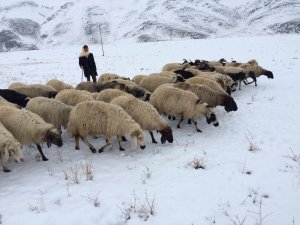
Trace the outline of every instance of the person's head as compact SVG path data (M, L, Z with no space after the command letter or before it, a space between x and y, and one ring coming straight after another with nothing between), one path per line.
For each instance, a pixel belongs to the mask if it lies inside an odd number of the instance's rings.
M88 52L89 50L88 46L86 45L83 46L83 51Z

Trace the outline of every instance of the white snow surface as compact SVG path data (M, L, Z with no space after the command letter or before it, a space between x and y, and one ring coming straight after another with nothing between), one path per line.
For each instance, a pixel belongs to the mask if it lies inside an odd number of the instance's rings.
M263 76L258 78L258 86L244 84L241 91L234 92L233 96L238 105L238 111L228 113L222 108L216 108L220 126L216 127L207 124L202 117L198 121L203 133L197 133L192 126L183 121L181 130L176 128L176 121L168 121L173 128L174 142L165 144L153 144L147 131L146 150L130 149L130 142L123 144L126 148L125 154L118 151L116 139L113 143L113 149L100 154L94 154L81 142L79 151L74 149L74 141L65 129L62 133L64 144L60 151L63 162L59 160L57 148L52 146L49 150L44 144L44 153L50 160L46 162L35 160L37 152L34 146L24 146L25 162L18 164L12 160L8 161L11 173L0 172L0 224L8 225L41 224L45 225L62 224L66 225L87 224L115 225L128 224L132 225L149 224L178 225L209 225L213 224L226 225L234 224L224 213L224 209L233 220L237 215L241 220L246 216L245 225L253 225L259 217L259 203L262 198L262 216L266 216L262 225L300 225L300 138L300 109L299 98L300 40L298 35L281 35L272 37L232 38L147 43L115 44L105 45L105 57L101 56L101 46L90 46L90 50L94 53L99 74L106 72L114 72L124 76L132 77L137 74L148 74L159 71L167 62L180 62L183 58L192 59L200 58L210 60L222 58L246 61L255 58L263 67L273 71L275 79L271 80ZM28 83L46 83L48 79L57 78L74 85L81 81L81 71L78 65L79 46L67 46L58 48L45 50L0 53L2 59L0 64L1 88L7 88L10 83L17 81ZM154 197L154 216L150 215L148 219L140 218L138 212L145 199L145 192L150 200ZM70 175L70 167L79 169L79 185L65 179L65 171ZM92 164L93 180L86 180L81 167L88 162ZM195 158L204 159L206 168L196 170L188 164ZM100 137L96 139L88 138L98 149L106 141ZM129 209L130 202L135 206L127 223L123 211ZM89 197L93 198L98 195L101 206L95 207ZM254 152L249 151L250 141L258 150ZM292 155L298 156L298 161L291 160ZM160 135L155 133L156 140L160 140ZM138 200L134 205L134 194Z

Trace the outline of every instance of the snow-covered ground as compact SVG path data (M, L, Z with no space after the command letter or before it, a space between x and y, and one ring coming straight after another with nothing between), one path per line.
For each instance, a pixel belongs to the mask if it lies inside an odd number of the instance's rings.
M63 134L64 146L60 149L61 161L56 147L43 151L50 160L46 162L36 160L37 149L24 146L25 162L17 165L12 159L9 163L11 173L0 172L0 224L16 225L21 224L73 224L103 224L118 225L126 223L126 211L130 216L126 224L201 225L209 224L230 225L234 224L230 219L234 220L246 218L243 225L254 225L261 215L264 219L260 225L300 225L300 123L298 119L300 114L300 92L298 88L300 80L300 36L285 35L283 36L244 38L230 38L132 44L119 43L105 46L105 57L101 56L101 46L90 46L90 50L94 53L99 73L112 72L131 77L137 74L147 74L158 71L167 62L180 62L183 58L218 59L222 57L244 61L254 58L264 67L273 71L275 79L270 81L265 77L259 77L257 86L242 86L242 90L232 93L239 107L237 112L226 113L223 108L217 108L220 126L216 128L207 124L202 118L198 120L203 133L196 133L193 127L184 123L181 129L176 129L176 121L171 121L175 139L173 144L152 144L148 132L146 150L130 150L130 143L125 144L127 149L125 153L119 153L115 139L113 150L94 155L82 142L80 151L74 151L74 141L65 130ZM67 46L63 48L34 51L1 53L0 73L1 79L0 88L6 88L11 82L18 81L29 83L43 83L52 78L58 78L75 85L81 81L81 73L78 63L79 46ZM204 159L205 169L194 169L190 164L195 159ZM92 164L92 180L87 180L83 170ZM103 138L94 139L90 137L91 142L98 147L104 144ZM144 201L148 198L150 203L154 200L154 215L149 214L149 205ZM74 177L77 170L79 184L74 184ZM95 207L93 201L98 195L99 207ZM257 150L251 152L250 148Z

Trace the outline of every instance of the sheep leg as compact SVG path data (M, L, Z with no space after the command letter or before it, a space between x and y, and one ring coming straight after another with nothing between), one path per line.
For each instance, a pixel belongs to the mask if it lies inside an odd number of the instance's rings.
M117 138L120 152L121 151L125 151L125 150L121 145L122 140L121 136L117 135Z
M239 80L239 90L241 90L241 80Z
M79 136L75 136L75 148L76 150L80 150L79 143Z
M196 121L192 119L192 121L195 127L197 132L203 132L198 128L197 123Z
M177 124L177 128L180 128L180 125L183 120L184 120L184 119L183 115L180 119L179 123Z
M152 143L158 144L157 143L157 141L155 139L152 131L149 131L152 141Z
M48 160L43 153L42 149L40 145L41 144L36 144L38 150L41 156L43 161L48 161Z
M127 140L125 136L121 136L122 141L127 141Z
M101 147L98 151L100 153L102 153L106 147L112 144L112 138L110 137L106 139L108 140L107 141L105 145Z
M9 156L9 154L7 150L3 151L1 151L1 159L3 167L3 171L6 172L10 172L10 170L8 168L7 163Z
M92 144L88 141L86 137L80 136L81 140L89 147L92 152L92 153L96 153L96 150Z

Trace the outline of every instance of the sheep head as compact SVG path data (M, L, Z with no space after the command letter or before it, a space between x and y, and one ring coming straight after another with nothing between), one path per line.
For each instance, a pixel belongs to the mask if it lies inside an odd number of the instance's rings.
M133 131L130 135L132 142L132 147L135 148L138 146L142 149L144 149L146 147L144 141L144 132L140 129L136 129L138 130Z
M197 66L199 70L207 70L214 71L215 69L209 65L207 61L202 61L204 62L200 62Z
M238 108L236 103L232 97L227 95L225 95L224 105L226 112L235 111L237 111Z
M48 148L52 146L50 145L53 144L59 147L62 147L63 145L63 143L62 138L60 132L56 129L55 128L48 130L48 132L46 133L46 137L45 137L47 144Z
M150 100L151 92L146 92L142 99L143 101L147 101L148 102Z
M216 115L212 108L208 105L206 105L206 119L208 124L212 124L211 123L216 127L219 126L219 123Z
M267 79L274 79L273 73L271 71L265 70L264 75L265 75L269 78Z
M142 89L138 87L133 87L131 88L127 86L126 85L125 90L128 94L129 93L138 98L143 97L145 95L145 91Z
M54 91L50 91L48 94L48 98L55 98L55 96L56 96L58 92Z
M182 82L186 81L185 80L181 75L177 74L174 78L173 83Z
M24 156L21 148L21 144L19 143L15 143L15 142L13 143L9 143L6 147L6 149L9 154L9 156L13 157L15 160L15 161L19 163L19 162L24 161Z
M18 101L18 106L19 104L22 108L26 108L27 104L31 98L27 97L23 98L25 99L20 99L20 101Z
M166 143L167 140L169 143L173 143L173 138L172 129L169 127L168 127L164 129L159 131L160 132L162 136L161 137L161 142L162 144Z

